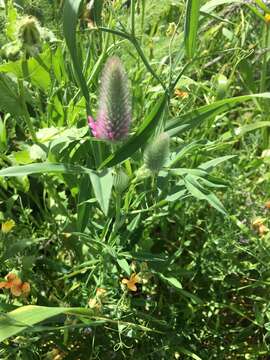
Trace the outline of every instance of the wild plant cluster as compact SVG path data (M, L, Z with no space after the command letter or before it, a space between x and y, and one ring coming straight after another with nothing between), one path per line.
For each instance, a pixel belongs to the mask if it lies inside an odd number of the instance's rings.
M266 1L190 0L0 0L0 329L0 359L33 360L37 359L60 360L128 359L265 360L270 358L270 319L269 300L270 268L269 103L270 8Z

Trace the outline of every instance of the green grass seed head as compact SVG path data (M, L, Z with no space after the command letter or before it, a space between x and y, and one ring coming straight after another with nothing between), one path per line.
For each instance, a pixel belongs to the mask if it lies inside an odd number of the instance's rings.
M161 133L154 141L154 142L148 145L144 153L144 162L147 169L154 173L158 173L161 170L165 163L169 155L169 140L170 142L169 136L165 133Z

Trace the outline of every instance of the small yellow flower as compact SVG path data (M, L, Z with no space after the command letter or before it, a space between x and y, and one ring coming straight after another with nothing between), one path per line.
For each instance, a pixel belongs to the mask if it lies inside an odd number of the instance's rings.
M10 219L12 220L7 220L6 222L2 223L1 230L4 233L9 233L15 225L15 224L14 220Z
M175 33L177 26L173 21L171 24L170 22L166 31L166 36L170 37L171 36Z
M255 218L252 222L252 226L255 228L259 228L257 227L261 226L264 222L266 220L260 217L257 217L259 218Z
M97 308L99 305L96 299L94 298L90 298L88 302L89 307L92 309Z
M135 273L133 273L130 277L130 279L125 279L127 278L122 279L122 284L125 284L128 288L130 290L135 292L136 290L137 292L137 288L136 284L140 282L140 277Z
M266 14L264 17L266 24L268 24L269 26L270 22L270 14Z
M106 296L107 291L103 288L97 288L96 292L96 296L99 298L102 298Z
M267 233L269 232L269 231L268 227L264 225L264 223L265 219L261 218L257 218L253 220L252 224L253 228L255 228L259 234L261 236L262 236Z
M187 98L189 96L188 92L185 91L180 89L176 88L174 94L176 97L181 98Z
M270 201L267 201L265 204L265 208L270 209Z

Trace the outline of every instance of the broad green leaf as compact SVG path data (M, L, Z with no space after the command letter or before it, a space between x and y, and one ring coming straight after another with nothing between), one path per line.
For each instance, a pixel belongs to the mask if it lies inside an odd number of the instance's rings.
M86 81L83 74L82 69L82 62L79 56L76 38L76 33L77 23L80 7L82 0L65 0L64 10L63 17L63 27L65 40L70 53L78 83L88 106L89 106L90 99Z
M196 42L198 27L199 20L200 0L187 0L186 8L185 21L184 38L185 44L186 54L188 58L193 58L195 52L196 46Z
M96 198L99 203L101 208L105 215L107 215L109 207L109 203L111 195L111 192L113 184L113 179L112 170L110 169L105 169L101 171L92 171L90 172L90 176Z
M23 166L14 166L5 168L0 171L0 177L3 176L11 177L18 176L24 176L32 174L47 173L68 173L75 174L86 173L90 173L92 170L76 165L66 164L44 163L34 163L36 164L31 164Z
M152 133L159 123L159 120L163 112L166 102L166 96L162 95L161 99L156 104L153 108L151 112L145 119L139 128L135 135L132 136L120 149L110 156L101 164L101 168L114 166L119 163L122 162L132 155L140 148L146 145L148 139Z
M60 314L66 311L67 309L59 307L48 307L34 306L28 305L30 306L25 306L12 311L7 314L0 314L0 342L14 335L15 335L28 328L30 328L34 325L49 318Z
M51 84L50 72L51 64L51 51L49 48L37 57L33 58L33 57L29 59L24 62L21 60L10 62L0 65L0 72L6 73L10 73L14 74L18 78L25 78L25 80L30 82L37 87L43 90L47 90Z
M100 317L94 314L92 310L84 308L75 308L53 307L48 307L31 305L27 305L16 309L8 313L0 313L0 342L1 342L25 330L29 330L32 331L36 330L40 330L40 327L35 327L36 324L57 315L63 314L67 314L87 317L88 319L98 320L100 324L102 323L109 322L117 324L121 323L121 324L145 331L156 331L142 325L126 322L119 320L114 320L104 317Z
M13 1L9 1L7 4L7 18L6 33L7 37L11 40L16 40L17 21L18 14L16 9L14 5L13 6Z
M17 87L15 83L8 75L0 73L0 110L9 113L14 116L21 116L24 114L24 110L20 100L20 98Z
M220 100L208 105L205 105L182 115L177 118L173 119L166 124L166 130L169 134L173 130L180 126L178 134L189 129L191 129L201 124L202 122L212 118L233 108L236 104L250 100L253 98L261 98L270 99L270 92L266 93L247 95ZM183 124L187 125L183 128L179 125L183 125Z
M160 278L164 281L168 283L170 285L178 289L182 289L182 286L180 282L174 277L168 276L162 275L164 274L159 273Z
M117 259L117 261L118 265L122 268L121 269L125 271L128 276L130 275L131 271L130 272L130 267L128 263L125 259Z

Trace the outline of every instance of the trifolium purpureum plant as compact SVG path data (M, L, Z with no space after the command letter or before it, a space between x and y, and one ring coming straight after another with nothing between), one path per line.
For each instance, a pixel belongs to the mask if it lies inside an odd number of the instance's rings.
M88 122L93 134L96 138L112 141L117 141L125 139L128 135L131 121L131 112L130 97L128 85L128 79L124 68L121 61L118 57L113 57L108 59L104 67L101 79L101 83L99 97L99 107L96 121L89 115Z

